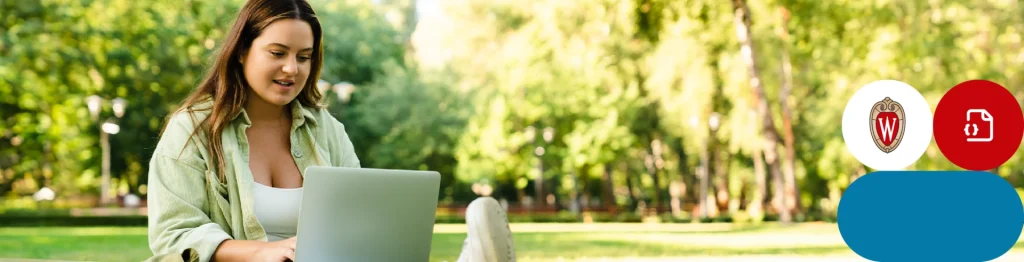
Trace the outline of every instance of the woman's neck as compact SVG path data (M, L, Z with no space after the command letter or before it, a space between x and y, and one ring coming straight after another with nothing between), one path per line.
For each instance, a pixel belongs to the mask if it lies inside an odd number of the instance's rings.
M245 106L246 113L250 120L253 126L279 126L287 124L290 119L291 110L286 106L288 105L283 106L272 104L266 101L254 94L252 94Z

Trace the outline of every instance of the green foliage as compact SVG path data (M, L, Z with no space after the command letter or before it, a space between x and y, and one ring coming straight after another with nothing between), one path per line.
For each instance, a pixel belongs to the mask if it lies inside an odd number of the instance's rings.
M331 83L348 82L357 86L350 99L342 100L331 90L326 95L331 113L344 124L365 167L438 170L443 174L441 203L458 204L473 200L473 184L493 186L495 196L522 205L542 182L556 209L569 210L575 202L635 215L641 206L667 208L670 188L682 184L680 212L689 214L697 201L697 170L706 155L713 175L710 191L721 219L749 220L737 213L748 207L756 188L756 153L763 140L756 98L737 36L731 1L684 0L582 1L533 0L529 1L485 0L437 1L442 14L418 16L415 2L406 0L317 1L312 1L324 28L326 56L322 79ZM163 119L198 82L243 0L185 1L49 0L0 2L0 134L0 194L22 207L28 196L43 186L53 187L60 197L97 194L100 174L99 123L110 118L121 124L121 133L112 136L112 172L120 187L143 195L150 153L158 138ZM839 123L846 101L860 86L878 79L897 79L915 86L933 106L955 83L978 78L994 80L1021 97L1022 7L1014 1L782 1L749 1L755 54L772 121L784 134L782 108L791 108L797 178L806 219L826 219L833 215L841 193L853 180L869 171L846 151ZM84 102L89 95L129 99L126 116L115 119L108 102L97 122L92 120ZM956 169L933 144L911 169ZM1024 183L1020 153L995 171L1019 188ZM785 106L780 100L784 80L793 85ZM791 74L782 73L785 60L792 64ZM718 115L720 124L713 130L710 119Z
M207 1L200 3L176 1L9 1L4 4L15 5L12 13L5 12L0 51L0 92L5 94L0 102L4 112L0 120L0 132L6 137L0 168L27 174L62 193L73 194L82 188L74 185L74 176L96 176L99 168L98 123L109 119L119 122L122 132L110 138L113 152L112 173L132 178L134 185L145 178L143 166L155 144L163 118L192 87L201 75L203 62L223 33L218 25L229 22L219 18L230 17L233 11L225 1ZM109 101L102 108L99 121L92 121L85 104L85 96L97 95ZM117 119L113 116L109 100L120 96L128 100L125 117Z
M344 81L358 85L371 82L379 74L384 72L386 62L403 62L404 42L401 32L388 23L381 15L375 12L369 1L311 1L321 23L324 35L325 59L321 78L332 83Z
M99 123L110 118L121 126L121 132L111 136L112 174L128 182L131 191L139 193L138 186L145 184L149 158L156 143L165 118L206 73L206 68L243 2L226 0L201 1L104 1L59 0L55 1L5 1L0 34L0 123L0 174L9 173L0 180L0 194L6 194L17 186L12 175L28 174L26 181L35 181L20 194L31 193L43 186L51 186L59 195L70 196L97 190L99 179L90 179L83 186L81 178L98 177L100 164ZM402 45L391 40L398 34L366 3L347 3L332 2L316 7L325 31L324 40L328 55L323 72L324 79L344 79L358 83L368 82L383 71L384 61L401 61ZM107 100L97 121L91 120L85 97L95 94ZM127 99L126 115L119 119L113 115L109 100L118 97Z

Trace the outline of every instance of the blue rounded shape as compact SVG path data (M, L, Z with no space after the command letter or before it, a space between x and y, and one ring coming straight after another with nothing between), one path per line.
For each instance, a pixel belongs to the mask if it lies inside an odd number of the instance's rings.
M1024 226L1024 207L1014 188L1005 179L988 172L880 171L863 176L850 185L842 197L838 209L838 223L841 235L848 246L861 257L875 261L987 261L995 259L1009 251L1015 244Z

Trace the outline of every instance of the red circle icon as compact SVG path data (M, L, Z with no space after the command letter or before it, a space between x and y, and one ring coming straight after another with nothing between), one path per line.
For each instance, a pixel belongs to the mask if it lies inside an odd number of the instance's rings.
M936 144L946 158L959 167L969 170L987 170L995 168L1006 162L1017 150L1020 145L1024 131L1024 115L1017 100L1007 89L993 82L984 80L971 80L956 85L942 97L935 111L933 125Z

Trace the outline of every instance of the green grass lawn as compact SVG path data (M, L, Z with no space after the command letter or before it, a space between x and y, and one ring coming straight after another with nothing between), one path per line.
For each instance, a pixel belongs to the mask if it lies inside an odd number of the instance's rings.
M667 262L685 258L736 258L741 261L762 257L790 260L803 257L820 259L824 257L850 259L859 258L843 243L835 224L804 224L786 227L772 224L754 227L743 227L726 224L672 224L654 225L632 224L512 224L519 261L547 261L600 259L627 260L664 258ZM145 227L40 227L36 228L0 228L0 258L17 258L106 261L139 261L151 255L147 245L147 232ZM465 233L464 225L437 225L432 244L431 261L454 261L460 252ZM1014 250L1024 250L1024 245L1019 241Z

